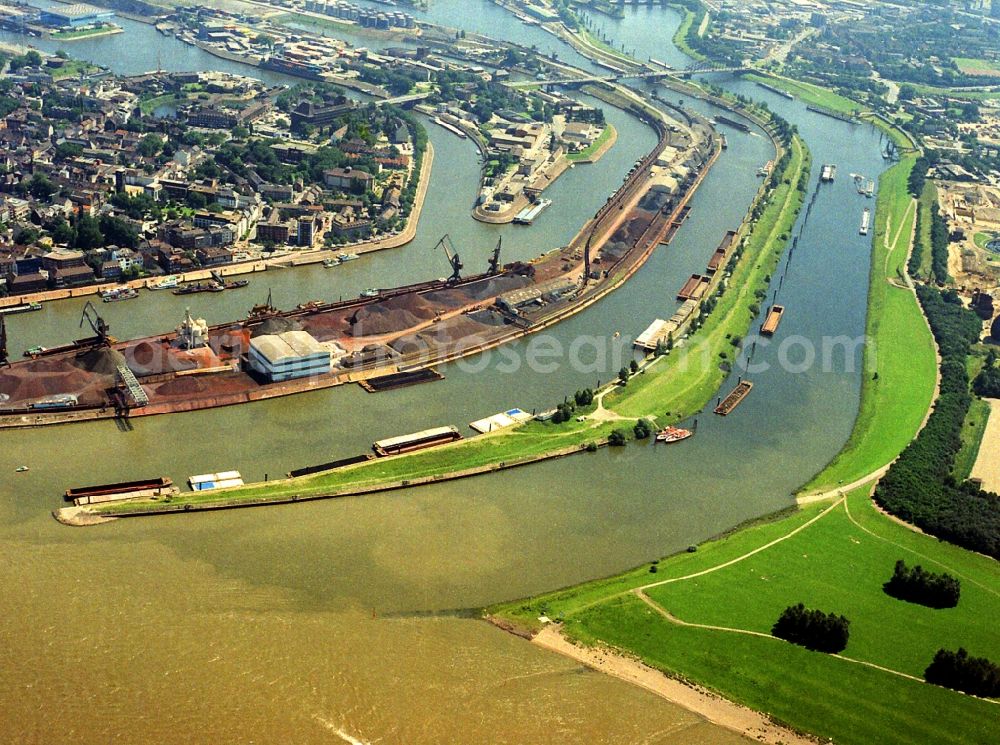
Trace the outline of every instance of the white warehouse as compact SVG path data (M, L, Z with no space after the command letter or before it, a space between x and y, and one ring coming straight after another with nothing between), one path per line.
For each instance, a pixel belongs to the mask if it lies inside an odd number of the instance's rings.
M283 333L271 335L263 335L252 339L250 343L249 361L252 369L264 375L271 382L280 382L293 379L328 373L331 369L331 351L305 331L288 331Z

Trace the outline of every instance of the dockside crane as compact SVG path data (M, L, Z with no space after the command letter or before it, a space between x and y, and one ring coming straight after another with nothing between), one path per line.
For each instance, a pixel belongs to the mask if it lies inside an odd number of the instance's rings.
M500 274L500 256L502 240L502 237L500 237L489 262L489 274Z
M94 347L100 347L109 346L113 341L109 334L109 326L97 312L95 307L92 302L88 300L83 309L79 326L83 328L85 322L89 324L94 333L93 339L88 341L92 341Z
M464 266L454 246L449 234L445 234L433 248L443 247L449 262L452 268L452 274L448 281L450 283L455 283L461 279L460 273Z

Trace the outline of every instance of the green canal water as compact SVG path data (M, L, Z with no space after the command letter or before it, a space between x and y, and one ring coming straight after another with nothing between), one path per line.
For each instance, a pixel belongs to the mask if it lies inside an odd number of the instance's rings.
M774 155L764 136L725 129L730 145L698 191L688 223L622 290L548 332L564 348L584 334L599 339L608 359L579 371L563 360L553 372L511 371L505 354L444 367L445 381L372 396L353 386L227 409L137 420L127 433L108 423L0 433L0 592L7 603L0 626L5 662L0 678L0 732L13 742L327 742L460 743L491 742L728 743L739 739L624 683L591 673L470 618L464 610L606 574L687 546L748 519L789 505L791 492L834 455L851 431L860 379L841 362L828 371L792 372L777 365L781 339L863 334L869 246L856 230L864 204L846 174L881 171L877 133L806 112L804 106L738 81L721 79L728 87L760 98L798 125L819 163L838 163L839 179L822 188L791 260L775 274L787 315L772 346L758 348L754 362L773 366L753 376L755 391L732 417L699 416L698 436L670 449L637 446L552 462L479 479L356 499L200 515L131 520L91 529L65 529L49 517L67 486L164 474L182 482L189 474L237 468L250 480L365 451L374 439L441 424L458 426L516 405L528 409L552 405L577 388L614 376L633 339L652 319L670 317L679 285L703 266L726 230L737 226L758 184L755 171ZM444 232L451 233L469 270L481 267L501 234L506 260L530 257L568 241L654 141L651 131L621 112L606 110L620 133L618 144L599 164L572 169L550 189L553 205L531 228L483 226L468 216L479 178L474 147L427 123L436 154L428 202L413 244L340 267L272 271L254 277L248 290L185 299L152 292L133 302L100 307L120 337L172 329L187 306L213 323L239 317L271 289L279 307L444 275L444 257L430 249ZM72 53L132 73L156 68L247 71L125 20L126 34L73 44ZM525 27L488 1L434 0L429 19L550 49L572 63L579 56L537 27ZM668 9L633 9L622 22L603 19L605 32L642 58L682 59L669 43L679 18ZM8 321L13 350L75 338L82 303L68 300ZM523 361L532 340L511 347Z

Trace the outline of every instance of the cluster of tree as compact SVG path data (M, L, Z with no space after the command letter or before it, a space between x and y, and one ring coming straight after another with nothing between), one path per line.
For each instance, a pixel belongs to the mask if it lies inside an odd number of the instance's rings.
M639 369L639 366L637 361L633 359L628 366L623 366L619 371L619 381L622 385L626 385L633 374L637 373Z
M919 199L923 192L927 176L931 163L927 156L923 155L917 159L912 168L908 177L908 190L913 197Z
M960 581L946 573L938 574L926 571L919 565L909 568L903 560L897 560L893 575L883 586L884 592L894 598L935 608L949 608L957 606L960 598Z
M610 434L608 438L608 444L611 446L617 447L626 446L628 439L627 431L620 429L615 429Z
M983 368L973 382L973 391L978 396L988 398L1000 398L1000 369L996 365L997 356L995 351L991 349L988 354ZM1000 327L1000 317L994 323L994 327ZM1000 332L1000 328L996 329Z
M162 213L162 209L159 203L152 197L144 193L131 196L122 192L113 194L110 200L111 204L117 208L128 217L137 220L141 219L148 215L154 219L159 219Z
M784 610L772 628L772 634L777 637L812 650L838 654L846 648L849 637L849 620L843 616L814 609L806 609L804 604L800 603Z
M1000 697L1000 667L986 658L970 657L964 647L954 651L940 649L924 673L925 680L930 683L986 698Z
M22 55L14 56L9 59L9 72L15 72L25 67L37 67L41 66L43 61L39 52L35 50L30 50Z
M940 395L926 425L890 468L876 488L875 499L886 510L932 534L961 546L1000 558L1000 499L969 483L957 484L952 475L955 457L961 447L961 432L971 400L966 362L970 347L978 338L982 324L976 315L963 307L954 292L943 293L930 286L919 285L917 292L942 356Z

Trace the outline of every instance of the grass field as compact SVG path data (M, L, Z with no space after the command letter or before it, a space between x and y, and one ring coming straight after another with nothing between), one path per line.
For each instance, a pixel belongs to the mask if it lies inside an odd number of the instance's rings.
M991 411L990 402L984 399L974 398L965 419L962 430L962 445L957 455L953 469L953 474L956 480L961 482L969 478L976 461Z
M732 363L739 350L730 342L744 338L754 315L749 309L756 301L755 290L766 289L768 280L783 253L805 195L796 188L802 175L809 172L810 158L801 141L796 138L792 143L788 183L781 183L775 191L747 243L746 252L760 259L741 262L728 283L729 289L719 300L715 309L708 317L695 342L675 350L644 375L633 378L627 387L608 395L605 405L620 414L631 417L655 415L660 424L681 419L698 410L717 390L728 374L719 366L723 361Z
M976 232L973 237L975 243L978 247L982 249L986 249L987 244L995 237L991 234L980 232Z
M996 61L990 60L970 58L954 57L953 61L961 72L971 75L1000 76L1000 65Z
M594 142L584 149L575 153L570 153L566 155L567 159L574 162L589 159L613 137L617 137L617 133L613 125L608 124Z
M840 113L849 114L855 114L863 108L859 103L843 96L829 89L809 83L775 75L767 75L751 73L744 75L746 79L756 82L763 82L786 91L799 98L806 103L814 105Z
M867 333L871 342L867 348L859 414L849 441L832 462L803 488L803 492L823 491L865 476L893 460L917 432L933 398L936 376L936 360L932 337L913 293L902 284L915 217L914 203L907 190L907 179L915 161L909 156L884 173L880 179L876 210L874 244L868 307Z
M675 47L688 56L697 61L703 61L708 58L691 47L688 42L688 37L693 27L695 20L697 20L695 13L686 7L679 5L674 6L683 16L682 22L676 31L673 37L673 43Z
M884 671L802 649L767 636L748 636L740 630L767 634L782 608L797 602L846 615L851 621L851 640L843 655L919 678L938 647L962 645L980 655L998 657L1000 645L992 620L1000 610L1000 569L996 563L894 524L874 511L864 489L858 489L844 502L809 506L778 521L756 525L658 563L655 574L646 565L625 574L489 610L524 626L538 628L538 615L563 619L565 634L586 644L604 642L630 651L653 666L701 684L797 727L842 742L947 742L990 743L997 710L994 705ZM962 580L962 600L956 609L934 610L894 600L880 589L899 558L938 571L948 571ZM671 622L630 591L653 583L665 583L644 591L656 605L688 624L714 625L737 631L684 626Z

